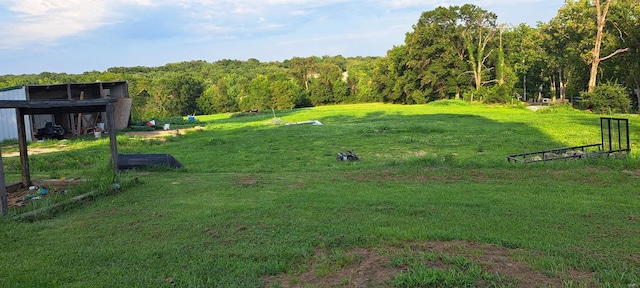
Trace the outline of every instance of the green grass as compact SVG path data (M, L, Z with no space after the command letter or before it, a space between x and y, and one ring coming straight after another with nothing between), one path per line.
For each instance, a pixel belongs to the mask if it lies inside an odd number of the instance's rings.
M30 156L33 178L100 178L93 182L107 193L34 222L0 221L1 259L0 287L263 287L262 276L293 272L314 257L314 248L329 250L323 274L355 261L340 252L357 247L382 247L417 241L440 240L462 240L522 249L518 257L535 269L557 276L568 269L592 272L598 285L616 287L640 284L640 194L638 190L640 125L635 116L619 115L630 119L632 153L627 160L589 159L584 161L526 164L507 163L505 156L510 154L600 142L599 116L565 109L536 113L523 109L446 101L423 105L407 106L383 104L343 105L275 112L280 124L274 124L272 111L237 118L228 114L197 116L203 131L189 131L162 141L118 136L119 153L170 153L186 167L180 170L122 171L120 179L138 177L142 183L115 192L108 189L108 138L71 140L65 144L64 151ZM462 257L449 269L435 271L414 262L411 271L395 277L395 287L411 287L423 279L446 279L458 287L476 281L512 283L495 278ZM3 158L8 181L20 180L19 157ZM354 151L362 159L357 162L336 162L337 152ZM319 120L325 125L282 125L307 120ZM32 144L46 147L60 145L54 141ZM85 186L74 194L93 189Z

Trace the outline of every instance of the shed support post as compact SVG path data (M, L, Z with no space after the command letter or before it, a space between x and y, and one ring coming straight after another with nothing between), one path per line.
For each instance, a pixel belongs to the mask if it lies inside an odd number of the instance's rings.
M117 140L116 136L117 130L115 123L115 109L113 103L108 103L106 107L107 129L109 134L110 140L111 160L115 174L118 170L118 159Z
M25 116L21 109L17 108L16 111L17 128L18 132L18 138L20 154L21 161L22 179L22 183L23 187L28 187L31 185L30 172L27 147L26 132L24 117Z
M5 182L4 172L4 168L2 159L1 154L1 148L0 151L0 202L0 208L2 215L6 215L8 212L8 195Z

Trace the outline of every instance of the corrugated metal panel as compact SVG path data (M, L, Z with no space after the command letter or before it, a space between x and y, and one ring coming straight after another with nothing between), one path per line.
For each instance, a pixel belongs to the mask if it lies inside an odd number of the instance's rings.
M15 109L0 109L0 141L8 139L18 139L17 127L16 114ZM0 90L0 100L26 100L26 96L25 87L16 87L12 89L8 89ZM27 133L27 141L31 141L32 139L30 131L31 131L31 124L29 120L29 116L25 116L26 129Z
M33 119L33 123L36 129L43 128L44 128L47 122L51 122L51 123L56 124L58 123L55 123L54 115L52 114L43 114L39 115L32 115Z

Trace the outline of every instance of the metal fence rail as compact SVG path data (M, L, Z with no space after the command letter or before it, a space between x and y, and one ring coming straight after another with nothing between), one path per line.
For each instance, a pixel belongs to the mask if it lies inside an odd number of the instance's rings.
M559 160L571 160L604 155L621 155L626 156L630 151L629 128L628 119L616 118L600 117L601 135L601 143L578 146L558 148L547 150L508 155L506 159L510 162L528 163L535 162Z

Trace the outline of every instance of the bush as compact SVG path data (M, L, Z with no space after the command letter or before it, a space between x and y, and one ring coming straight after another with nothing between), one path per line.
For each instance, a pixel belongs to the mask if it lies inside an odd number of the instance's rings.
M467 91L463 93L463 99L467 101L481 101L488 104L500 103L504 104L509 103L515 98L511 95L510 90L506 85L497 85L493 86L487 87L485 85L478 90L473 90Z
M582 99L580 103L580 107L591 110L597 113L613 113L620 112L624 113L628 112L631 104L631 101L624 88L616 84L610 83L603 84L596 87L593 92L583 92L580 94Z
M497 85L489 88L484 88L480 90L483 92L483 102L489 104L498 103L505 104L509 102L514 99L506 85Z

